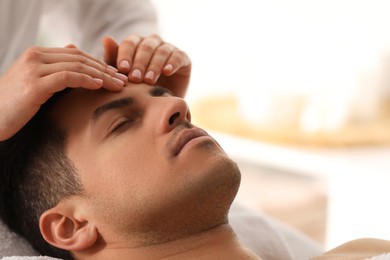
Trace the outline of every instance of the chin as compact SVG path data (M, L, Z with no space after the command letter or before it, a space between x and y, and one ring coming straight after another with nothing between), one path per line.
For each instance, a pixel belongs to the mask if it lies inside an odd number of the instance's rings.
M228 224L228 212L240 185L241 175L237 164L228 157L221 155L216 156L211 160L206 161L194 171L195 174L187 172L187 177L193 180L184 182L186 183L182 185L177 185L175 191L168 196L166 200L159 199L160 203L158 209L152 210L152 214L142 220L148 230L156 231L155 236L156 240L162 240L169 241L182 237L203 232L222 225Z
M239 189L241 178L241 173L236 163L227 156L220 156L217 160L212 163L212 165L208 164L204 179L200 186L200 190L197 192L197 196L193 200L192 205L193 213L196 212L194 216L198 218L199 228L204 224L203 228L216 226L229 223L227 218L230 207Z
M165 242L170 241L193 234L200 233L222 225L228 224L228 212L240 186L241 174L237 164L230 158L218 147L214 144L207 145L198 145L187 151L181 160L182 164L177 165L173 168L165 171L170 173L169 178L163 180L159 179L159 182L163 181L164 185L159 183L153 191L148 191L150 202L142 204L142 208L137 216L132 218L136 222L127 228L133 232L144 234L144 240L153 243Z

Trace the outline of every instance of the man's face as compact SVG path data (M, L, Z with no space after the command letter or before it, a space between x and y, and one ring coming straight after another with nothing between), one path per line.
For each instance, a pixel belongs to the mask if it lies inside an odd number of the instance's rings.
M142 234L151 234L159 231L169 239L170 234L173 238L177 232L192 232L226 221L226 214L239 186L240 174L236 164L230 160L217 143L202 130L190 124L190 117L187 105L183 99L172 96L163 89L141 84L129 84L123 91L114 93L102 90L94 91L79 89L67 93L55 106L54 114L60 125L67 130L67 153L77 170L85 190L83 206L85 217L94 222L106 240L114 240Z

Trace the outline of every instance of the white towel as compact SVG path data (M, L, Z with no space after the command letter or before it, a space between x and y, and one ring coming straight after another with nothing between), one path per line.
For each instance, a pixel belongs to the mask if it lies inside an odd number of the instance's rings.
M0 220L0 257L18 255L34 256L38 256L39 255L30 245L27 241L15 233L10 231L8 227Z
M233 204L229 216L230 222L240 241L252 251L265 259L302 260L321 254L322 250L306 237L298 232L260 214L254 212L234 203ZM23 238L12 232L0 221L0 256L4 260L47 260L56 258L43 257L38 254Z
M383 254L376 256L375 256L364 260L390 260L390 253L386 253L384 254Z

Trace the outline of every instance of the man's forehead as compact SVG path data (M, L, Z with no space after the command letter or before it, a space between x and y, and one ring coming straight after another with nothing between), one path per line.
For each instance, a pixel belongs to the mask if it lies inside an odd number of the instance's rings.
M94 110L99 106L104 103L110 100L126 96L130 96L136 92L143 91L147 91L152 87L146 84L128 84L122 91L116 92L109 91L104 89L92 90L85 89L79 88L70 90L70 91L62 96L56 103L52 111L52 115L61 122L65 121L66 124L68 124L70 120L75 121L71 119L83 118L85 120L92 115Z
M103 88L96 90L90 90L81 88L73 89L66 93L60 102L59 101L60 105L64 105L68 106L75 105L79 105L87 107L92 105L96 103L107 101L111 98L117 98L123 96L130 95L135 92L141 90L147 91L151 86L144 84L134 84L130 83L125 87L124 87L122 91L117 92L109 91Z

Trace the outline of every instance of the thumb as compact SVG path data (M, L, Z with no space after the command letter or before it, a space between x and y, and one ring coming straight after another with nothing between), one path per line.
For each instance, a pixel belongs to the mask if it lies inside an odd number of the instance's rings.
M113 38L109 37L104 37L102 40L102 42L104 50L104 59L106 63L112 66L117 67L116 61L118 52L118 45Z

